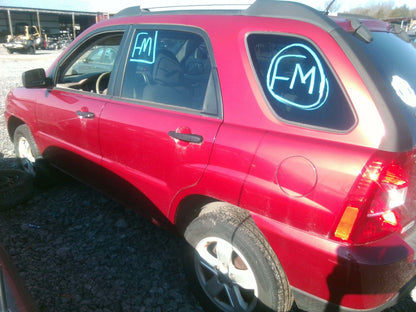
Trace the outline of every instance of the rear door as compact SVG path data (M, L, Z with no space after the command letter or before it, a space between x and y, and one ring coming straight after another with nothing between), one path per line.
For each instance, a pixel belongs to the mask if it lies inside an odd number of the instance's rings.
M119 175L142 191L163 213L167 214L171 202L180 191L198 183L207 165L218 128L222 121L216 93L216 77L209 45L201 31L185 28L163 28L141 27L132 32L130 50L123 56L126 60L125 73L119 76L120 86L119 95L107 103L101 115L100 128L100 141L103 157L103 165Z

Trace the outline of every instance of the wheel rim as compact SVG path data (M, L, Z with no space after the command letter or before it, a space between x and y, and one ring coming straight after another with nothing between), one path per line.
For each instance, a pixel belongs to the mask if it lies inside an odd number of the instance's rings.
M34 176L35 174L34 166L35 164L35 158L33 155L32 150L29 143L26 138L22 137L20 137L18 143L18 153L17 157L18 157L22 167L24 170Z
M229 312L240 311L253 311L257 303L258 293L258 288L254 273L247 261L242 254L237 248L221 238L213 237L209 237L200 241L196 246L195 259L195 264L196 274L201 285L204 291L209 298L214 303L223 311Z

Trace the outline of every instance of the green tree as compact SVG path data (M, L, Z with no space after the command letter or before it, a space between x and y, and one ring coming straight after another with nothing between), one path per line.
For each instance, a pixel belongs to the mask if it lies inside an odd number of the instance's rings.
M380 8L375 15L376 18L379 19L383 19L385 17L385 13L383 9L384 8Z
M353 14L364 15L370 15L370 9L368 8L359 7L354 9L353 9L349 12Z
M410 10L408 6L407 5L403 5L403 6L395 8L390 12L389 17L394 18L405 17L409 17L410 15Z
M358 7L353 9L348 12L354 14L365 15L375 17L379 19L391 18L412 17L416 18L416 8L410 9L408 5L404 5L400 7L394 7L394 1L390 1L380 2L378 4L364 7Z

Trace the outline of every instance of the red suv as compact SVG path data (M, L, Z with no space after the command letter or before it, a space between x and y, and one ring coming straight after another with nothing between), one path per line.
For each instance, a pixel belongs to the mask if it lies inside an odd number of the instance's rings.
M185 257L192 287L208 311L287 311L296 302L298 307L309 311L338 310L381 310L395 304L401 295L407 295L415 286L416 202L416 49L404 33L384 22L347 16L332 17L301 4L268 0L259 0L243 11L167 11L154 13L135 7L124 10L111 19L92 26L76 39L48 70L36 69L23 74L23 87L9 93L5 115L10 136L14 142L17 156L23 168L39 177L47 177L50 164L104 191L163 226L172 226L183 235L191 247ZM96 67L84 59L95 53L107 66Z

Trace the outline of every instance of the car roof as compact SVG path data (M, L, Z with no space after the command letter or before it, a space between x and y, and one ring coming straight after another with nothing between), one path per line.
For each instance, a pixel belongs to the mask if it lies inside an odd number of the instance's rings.
M198 9L211 10L215 9L226 10L232 9L239 10L243 10L252 4L255 0L193 0L141 0L140 5L141 9L153 12L171 10L200 10Z
M218 0L206 0L202 2L204 4L196 4L191 0L181 0L172 3L158 4L150 4L126 8L115 15L114 18L128 17L148 15L215 15L219 16L224 15L265 17L291 19L306 22L318 26L328 32L340 27L348 32L354 32L363 25L370 31L391 31L390 24L367 16L344 14L329 16L327 12L319 11L305 4L289 1L261 0L228 0L225 4Z

